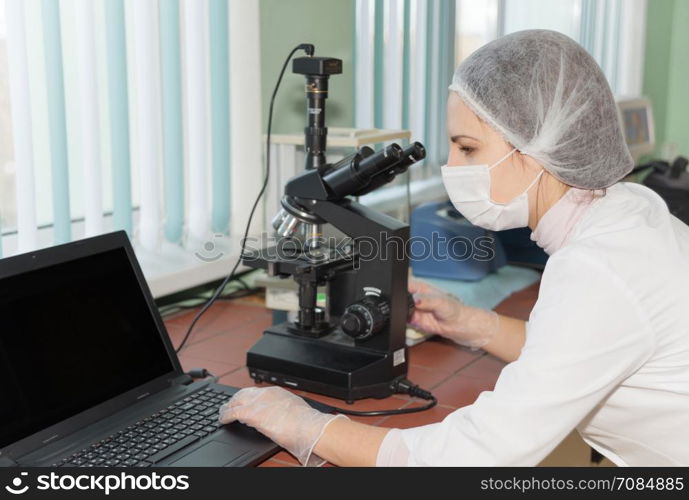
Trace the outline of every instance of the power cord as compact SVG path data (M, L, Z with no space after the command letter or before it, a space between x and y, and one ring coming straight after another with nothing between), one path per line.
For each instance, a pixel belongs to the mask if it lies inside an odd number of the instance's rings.
M422 406L382 410L364 411L360 411L337 407L307 398L303 398L309 405L318 410L327 413L339 413L347 415L364 417L385 416L408 414L424 411L432 408L438 404L437 399L431 392L427 391L412 383L407 378L402 378L394 380L391 387L394 393L408 394L429 401L428 403Z
M358 411L329 405L306 397L302 398L311 406L316 409L325 413L339 413L354 416L366 417L400 415L419 412L427 410L437 405L437 400L433 394L412 383L407 378L402 378L394 381L391 387L395 393L407 394L430 401L423 406L384 410L364 411ZM186 374L194 379L212 378L214 382L218 382L219 377L215 376L204 368L198 368L187 371Z
M204 368L198 368L187 371L185 374L194 379L212 378L214 382L217 382L219 377L214 375Z
M186 310L195 309L204 304L209 300L209 297L204 295L193 295L174 303L159 307L159 312L163 317ZM229 292L218 297L217 300L230 301L251 296L260 293L262 289L257 287L257 288L240 289Z
M188 328L186 333L180 344L176 349L176 353L179 353L184 347L188 341L197 322L209 308L213 305L224 289L228 282L232 281L236 271L243 257L246 243L252 220L257 207L267 187L270 171L270 147L274 102L286 69L289 62L295 53L300 50L304 50L308 56L312 56L314 52L314 46L311 44L300 44L291 50L284 63L272 94L269 109L267 129L266 152L266 170L264 180L261 188L254 202L248 218L241 244L240 254L230 273L217 288L212 296L198 312L195 316Z

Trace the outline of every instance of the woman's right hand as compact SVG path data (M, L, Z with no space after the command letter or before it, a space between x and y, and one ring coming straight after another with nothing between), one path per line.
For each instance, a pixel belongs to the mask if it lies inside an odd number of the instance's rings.
M468 306L462 302L459 298L421 281L415 280L410 280L408 287L409 292L414 296L415 310L409 322L411 326L426 332L440 335L454 341L458 344L474 348L480 348L489 342L498 331L499 323L498 315L494 312Z
M452 295L421 281L415 280L409 280L408 290L414 298L415 310L409 322L412 326L426 332L440 335L444 337L451 337L455 335L459 327L459 320L464 303Z

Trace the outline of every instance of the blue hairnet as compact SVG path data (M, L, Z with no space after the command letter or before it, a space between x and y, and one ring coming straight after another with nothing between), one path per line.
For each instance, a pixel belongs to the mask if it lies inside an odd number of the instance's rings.
M547 30L527 30L506 35L481 47L464 60L455 71L450 90L457 92L466 104L483 120L498 132L519 151L532 157L557 178L568 185L585 189L598 189L612 185L630 172L634 164L624 139L613 95L602 71L593 58L577 43L563 34Z

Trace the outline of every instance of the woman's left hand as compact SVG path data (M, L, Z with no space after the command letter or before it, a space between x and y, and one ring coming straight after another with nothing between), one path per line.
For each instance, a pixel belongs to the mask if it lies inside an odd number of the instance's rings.
M236 420L254 428L294 455L305 466L320 466L325 462L311 452L322 435L325 428L332 420L343 416L322 413L310 407L303 399L280 387L271 387L263 388L251 387L240 390L226 403L219 410L219 421L224 424L228 424Z

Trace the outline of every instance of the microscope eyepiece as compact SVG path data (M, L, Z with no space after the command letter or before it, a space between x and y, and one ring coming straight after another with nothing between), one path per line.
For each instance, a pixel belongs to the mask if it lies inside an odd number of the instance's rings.
M426 155L426 151L423 145L419 142L414 142L402 151L402 158L399 163L394 166L393 173L396 175L405 172L409 166L418 161L424 159Z
M415 142L403 149L398 145L393 143L381 151L373 154L371 148L363 148L359 151L359 155L353 155L344 159L322 178L336 196L361 196L370 192L393 180L397 175L406 171L410 165L425 158L426 150L420 142Z
M356 169L358 174L361 178L365 178L367 182L374 176L379 173L384 171L393 165L399 162L403 154L403 150L398 144L394 143L386 147L382 150L360 161L358 166Z
M376 175L389 169L400 162L403 157L403 149L398 145L393 143L377 153L373 153L371 149L366 147L340 161L328 172L323 177L324 182L336 197L341 198L355 193L365 188Z
M421 160L426 157L426 152L425 148L422 143L417 141L412 144L403 150L403 156L409 160L409 164L411 164Z

